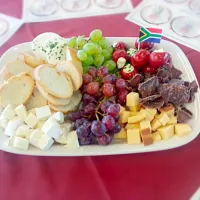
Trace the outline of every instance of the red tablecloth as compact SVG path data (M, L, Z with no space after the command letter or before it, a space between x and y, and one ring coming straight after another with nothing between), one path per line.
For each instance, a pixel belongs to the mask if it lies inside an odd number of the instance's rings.
M24 156L16 155L0 151L0 200L67 200L95 200L171 200L188 200L200 185L200 136L197 139L182 147L172 150L159 152L113 156L83 157L42 157ZM105 36L138 36L139 27L125 20L126 14L115 15L92 17L41 23L24 24L17 32L4 46L0 48L0 55L13 45L24 42L31 41L37 34L48 31L53 31L65 37L69 37L75 35L88 35L90 31L96 28L101 28ZM22 4L21 1L16 1L0 0L0 12L17 17L21 17ZM200 79L200 53L180 45L187 56L193 67L199 81ZM137 0L133 3L139 3Z

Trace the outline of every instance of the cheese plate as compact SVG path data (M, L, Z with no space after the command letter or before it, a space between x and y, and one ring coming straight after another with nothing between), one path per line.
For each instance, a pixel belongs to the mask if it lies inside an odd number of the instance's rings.
M166 150L182 146L190 142L195 139L198 135L200 130L200 124L198 123L200 115L200 111L199 107L200 101L199 90L195 95L195 101L185 106L193 112L193 117L188 123L192 129L192 133L186 136L180 138L175 136L167 140L160 141L148 146L144 146L143 144L133 145L129 145L125 142L122 141L118 142L114 142L107 146L92 145L88 146L82 146L77 149L69 149L63 146L56 144L52 146L52 148L47 151L42 151L31 145L27 151L21 151L7 145L8 139L4 134L0 134L0 148L1 150L17 154L31 155L44 156L84 156L107 155L126 154L148 152ZM158 49L162 48L167 52L171 52L173 65L182 71L182 78L187 81L197 80L193 70L187 58L181 49L176 45L168 41L162 40L162 42L155 47ZM19 44L11 48L1 57L0 64L0 69L9 62L14 61L19 57L20 52L26 52L32 54L31 42ZM137 38L117 37L112 37L108 39L111 44L115 43L119 41L124 41L128 45L132 45Z

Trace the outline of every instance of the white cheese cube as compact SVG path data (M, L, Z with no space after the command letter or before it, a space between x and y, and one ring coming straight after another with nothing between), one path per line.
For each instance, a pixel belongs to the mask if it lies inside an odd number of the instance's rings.
M15 138L17 136L14 135L10 137L8 141L8 146L13 147Z
M38 121L38 122L35 128L38 129L40 129L41 130L43 126L46 121Z
M0 114L2 114L2 113L4 109L4 108L1 104L0 107Z
M29 140L31 132L34 130L32 129L27 125L23 125L19 127L18 128L16 131L16 136L24 138Z
M72 130L73 126L73 124L71 123L64 123L66 124L62 124L61 127L61 136L60 134L59 138L55 139L56 142L62 144L67 144L67 139L68 133Z
M47 120L51 115L51 111L48 105L38 108L35 109L36 115L38 120Z
M28 113L25 106L22 104L18 106L15 108L15 111L20 118L20 119L24 121L25 119L28 115Z
M4 134L8 136L11 136L15 134L17 129L21 126L24 125L24 122L17 117L12 118L14 119L9 120L9 121L6 127Z
M5 129L1 127L0 128L0 135L3 134L4 134Z
M45 121L41 129L44 133L48 127L49 126L51 125L49 124L56 123L56 120L52 117L51 117L46 121Z
M40 149L45 150L47 150L53 145L54 141L52 138L47 135L43 135L39 141L38 145Z
M19 137L15 137L13 147L18 149L21 150L28 150L29 145L29 141L27 139Z
M53 118L60 124L62 124L64 121L64 114L61 112L55 112L57 113L53 114Z
M59 138L60 134L61 136L61 131L60 124L56 123L58 122L52 122L54 123L50 123L49 126L44 129L43 130L45 135L49 135L48 136L56 139Z
M32 128L34 128L37 124L38 121L36 116L34 114L30 113L29 114L25 119L25 122Z
M5 129L7 125L9 120L5 119L1 117L0 118L0 127Z
M76 149L80 147L79 144L77 135L76 131L72 131L68 133L67 140L67 145L64 146L70 149Z
M39 148L39 142L41 139L43 135L43 132L41 130L37 129L36 129L34 130L33 130L30 136L30 140L29 138L30 144L31 144L36 147Z
M11 119L16 115L15 108L13 105L10 105L6 106L7 107L3 110L2 114L2 118L9 120Z

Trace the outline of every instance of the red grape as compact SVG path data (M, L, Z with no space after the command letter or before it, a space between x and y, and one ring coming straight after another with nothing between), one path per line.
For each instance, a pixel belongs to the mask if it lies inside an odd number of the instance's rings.
M79 144L82 145L89 145L91 142L91 138L85 137L81 137L83 138L79 138Z
M71 112L68 114L68 118L69 120L74 122L78 119L82 118L84 114L83 110L79 110L75 112Z
M117 104L111 104L107 109L106 111L108 115L111 115L113 117L119 114L120 110L120 106Z
M94 120L96 121L93 121L91 126L91 130L94 135L99 136L103 135L106 131L106 128L104 124L100 121Z
M100 106L100 109L104 112L106 112L107 108L113 103L109 101L107 101L106 100L102 102Z
M150 42L140 42L140 49L143 49L150 50L154 47L154 43ZM139 39L138 38L135 42L135 46L138 50L139 43Z
M157 68L162 66L163 65L168 63L169 62L170 62L171 57L169 53L165 52L152 52L149 57L149 63L151 67L153 67Z
M85 93L82 98L83 103L86 104L94 102L96 102L95 98L94 97L90 95Z
M93 82L89 83L86 87L86 92L89 94L93 95L98 93L99 89L99 83L97 82Z
M116 123L114 128L110 131L108 133L109 135L113 135L120 132L122 127L121 126L119 123Z
M106 75L103 79L103 83L106 83L115 84L117 77L116 79L116 75L112 74L113 75Z
M125 58L127 62L129 59L129 57L126 51L124 50L119 49L115 51L112 55L112 60L116 62L117 64L118 59L121 57Z
M126 97L128 94L129 93L128 90L124 89L122 89L122 91L121 89L117 95L117 98L118 102L122 105L126 103Z
M121 118L119 117L121 116L117 115L115 116L114 117L115 121L117 121Z
M104 83L103 88L102 86L104 96L109 97L114 96L116 92L113 84L108 83Z
M109 74L108 69L109 68L103 66L101 67L97 70L97 75L98 77L102 77L102 78Z
M117 80L115 84L117 90L125 89L127 86L127 84L125 80L121 78L117 79Z
M93 78L90 74L83 74L83 84L87 85L88 83L92 82Z
M87 104L84 108L84 114L88 116L96 114L95 113L96 108L95 104L91 103Z
M114 47L114 51L115 51L119 49L124 50L128 49L127 48L125 43L120 41L120 42L117 43Z
M78 119L76 120L74 125L77 130L78 128L79 127L85 123L86 122L88 121L84 118L80 118L82 119Z
M112 141L112 137L106 134L103 135L98 137L97 136L97 141L99 145L107 145L111 143Z
M83 124L82 126L81 124L80 128L79 126L77 130L76 128L76 131L78 138L87 137L89 135L90 131L88 127Z
M88 71L88 75L89 73L94 79L96 77L97 73L97 69L94 67L90 67Z
M148 50L142 49L136 52L136 53L131 56L130 61L133 66L137 68L140 68L146 66L148 62L149 56L150 54Z
M102 122L106 127L107 131L109 131L113 129L115 125L116 122L115 121L113 117L109 115L105 116L104 116L102 120Z

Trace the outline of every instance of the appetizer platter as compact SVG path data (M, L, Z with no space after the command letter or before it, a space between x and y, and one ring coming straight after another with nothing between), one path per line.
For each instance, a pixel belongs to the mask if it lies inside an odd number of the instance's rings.
M31 42L20 44L11 48L3 55L0 61L0 149L6 151L19 154L32 155L67 156L104 155L135 153L165 150L181 146L188 143L198 136L200 129L199 120L199 106L200 100L197 80L190 64L186 57L179 47L168 41L163 40L158 46L148 42L138 42L138 38L104 38L101 30L97 29L91 32L89 37L77 36L67 39L61 37L54 33L44 33L39 35Z

